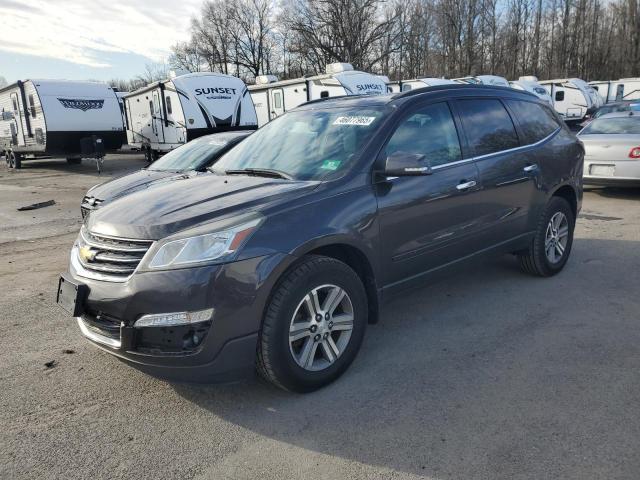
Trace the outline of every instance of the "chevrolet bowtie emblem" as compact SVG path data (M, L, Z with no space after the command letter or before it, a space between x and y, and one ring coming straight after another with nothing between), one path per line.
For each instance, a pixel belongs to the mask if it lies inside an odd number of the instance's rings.
M79 249L79 255L82 261L85 262L89 262L94 260L98 252L94 250L87 246L84 246Z

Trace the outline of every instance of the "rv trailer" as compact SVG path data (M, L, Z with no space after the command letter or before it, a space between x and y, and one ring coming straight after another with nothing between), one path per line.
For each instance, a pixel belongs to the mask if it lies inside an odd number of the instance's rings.
M546 89L539 84L537 78L533 76L528 76L524 77L520 77L518 80L509 82L511 87L515 89L522 90L526 91L533 94L537 96L548 103L553 107L553 101L549 93Z
M388 91L386 82L377 76L369 73L354 70L350 64L345 63L327 64L326 74L295 79L280 81L272 75L257 76L255 85L249 86L249 90L255 106L258 119L258 125L261 126L285 112L298 106L308 101L322 98L346 95L360 95L383 94Z
M555 109L565 121L581 121L587 114L591 114L597 108L591 93L588 89L583 86L587 83L579 79L571 78L566 79L561 79L547 80L539 82L547 91L550 95Z
M54 156L64 156L69 163L79 163L82 158L102 158L106 152L118 150L122 145L125 139L123 120L116 95L112 88L103 83L56 80L24 80L0 89L0 151L11 168L20 168L23 160Z
M509 82L504 77L493 75L480 75L476 76L472 76L464 77L453 79L456 83L483 85L489 85L506 87L510 87Z
M383 81L385 83L386 87L386 93L393 93L393 91L391 87L392 82L390 80L388 76L384 75L376 75L376 77Z
M581 86L582 89L586 90L590 97L592 101L594 109L601 107L605 103L601 96L599 95L598 91L585 81L580 79L573 79L574 83L576 83Z
M431 86L451 84L457 84L452 80L441 78L429 77L420 78L407 80L403 80L399 82L399 87L397 91L404 92L427 87Z
M589 82L590 86L597 90L601 98L606 102L616 102L628 100L635 100L640 99L640 78L626 78L615 81L597 81Z
M150 84L124 96L124 106L128 143L132 148L143 150L148 161L153 161L161 154L172 150L195 138L217 132L241 130L255 130L257 126L256 113L246 86L239 78L224 74L204 72L185 74Z

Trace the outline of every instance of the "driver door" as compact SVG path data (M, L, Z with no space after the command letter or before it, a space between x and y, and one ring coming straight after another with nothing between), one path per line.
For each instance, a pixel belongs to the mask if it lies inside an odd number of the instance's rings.
M477 248L473 241L474 234L479 228L476 207L476 195L480 188L479 174L475 162L471 159L463 159L459 131L460 127L447 102L440 102L419 107L408 114L397 126L382 152L382 165L389 155L399 152L423 155L431 168L431 174L418 176L387 177L376 184L381 241L381 262L386 290L407 286L408 281L419 278L425 273L474 252Z

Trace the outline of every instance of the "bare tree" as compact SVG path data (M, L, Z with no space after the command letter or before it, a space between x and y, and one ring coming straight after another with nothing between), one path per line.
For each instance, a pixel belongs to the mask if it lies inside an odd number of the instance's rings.
M356 68L399 78L430 76L454 77L490 73L512 78L532 74L542 78L576 76L588 79L640 75L640 0L281 0L275 5L272 0L240 0L230 3L223 0L206 0L199 16L192 21L190 41L174 45L171 66L191 71L212 70L235 74L250 81L259 74L274 73L284 78L324 72L326 65L333 62L350 62ZM149 71L140 77L147 80Z

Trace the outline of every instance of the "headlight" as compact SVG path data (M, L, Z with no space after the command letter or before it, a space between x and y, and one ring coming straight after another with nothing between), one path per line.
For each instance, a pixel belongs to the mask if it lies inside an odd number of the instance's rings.
M159 244L146 266L149 269L164 269L179 268L216 261L223 261L232 257L256 229L263 219L254 215L252 219L214 232L180 238L173 240L169 239L164 243Z

